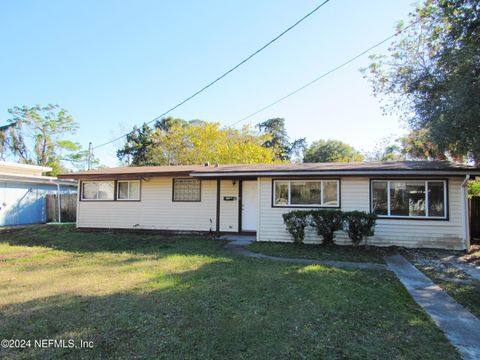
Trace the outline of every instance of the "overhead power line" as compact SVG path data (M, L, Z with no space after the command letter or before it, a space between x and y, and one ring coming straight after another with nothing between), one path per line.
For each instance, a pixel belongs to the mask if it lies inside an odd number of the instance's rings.
M192 99L225 77L250 60L262 51L275 42L298 25L317 11L331 0L325 0L311 11L305 15L297 21L274 38L230 69L203 87L197 91L174 106L164 112L146 123L149 124L158 120L172 111L176 109ZM99 148L120 140L126 136L138 130L134 130L116 138L112 140L94 147L93 146L93 150Z
M234 126L256 115L273 106L294 95L317 82L325 77L349 64L361 57L372 50L382 45L411 27L421 21L420 19L411 23L407 26L388 37L365 50L341 64L326 72L293 91L282 97L261 108L239 120L229 125L230 126Z

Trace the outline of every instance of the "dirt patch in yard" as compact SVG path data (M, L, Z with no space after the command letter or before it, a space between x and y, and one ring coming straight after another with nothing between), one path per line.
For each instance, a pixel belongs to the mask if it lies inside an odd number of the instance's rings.
M12 252L4 254L0 254L0 261L7 261L11 260L20 259L33 256L36 255L47 252L47 250L43 250L45 251L39 251L35 253L31 251L26 251Z

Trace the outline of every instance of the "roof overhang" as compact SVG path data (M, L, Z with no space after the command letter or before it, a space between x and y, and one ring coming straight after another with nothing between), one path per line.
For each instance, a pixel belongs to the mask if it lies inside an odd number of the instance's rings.
M87 180L106 180L129 179L144 179L154 177L174 177L183 176L188 177L192 173L189 171L182 171L178 172L156 172L134 173L122 173L114 174L116 173L100 174L75 174L77 173L57 175L59 179L64 179Z
M0 182L15 183L41 184L48 185L55 185L70 186L75 187L77 186L76 181L70 180L59 180L54 177L29 175L13 174L0 174Z
M15 163L10 162L0 161L0 172L5 173L5 169L10 169L10 172L13 171L18 174L33 175L40 175L46 172L52 171L52 168L50 167L35 165Z
M356 170L345 171L340 170L336 171L284 171L254 172L207 172L203 173L195 172L190 174L190 176L201 178L230 178L253 177L274 177L278 176L283 177L319 176L356 176L360 177L371 176L456 176L463 177L467 175L480 176L480 171L462 171L458 170L454 171L438 170L400 170L394 171L390 170L386 171L376 170L362 170L354 171Z
M204 179L214 179L225 178L229 179L238 178L245 178L254 179L258 177L339 177L347 176L349 177L396 176L415 176L419 177L426 176L435 176L464 177L467 175L476 176L480 176L480 171L456 171L434 170L414 170L382 171L378 170L366 171L343 171L339 170L337 171L297 171L235 172L207 172L203 173L197 172L160 172L110 174L66 174L59 176L60 179L93 180L146 179L154 177L192 177Z
M333 176L337 177L350 176L366 177L379 176L445 176L452 177L469 175L474 176L480 175L480 168L471 166L447 162L413 161L406 161L402 162L374 162L340 163L270 164L230 164L210 166L194 165L148 166L140 166L99 169L59 175L59 179L92 180L143 179L155 177L194 177L204 179L240 178L275 177L314 177Z

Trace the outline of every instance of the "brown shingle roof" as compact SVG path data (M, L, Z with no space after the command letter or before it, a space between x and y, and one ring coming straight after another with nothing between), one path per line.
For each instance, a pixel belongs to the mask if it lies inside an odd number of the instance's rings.
M480 169L471 166L444 161L393 161L391 162L355 162L345 163L333 162L327 163L275 164L262 164L240 165L221 165L217 168L213 167L204 167L194 171L199 173L216 172L247 172L286 171L349 171L394 170L424 170L428 171L437 170L446 170L450 171L461 170L480 170Z
M245 164L209 166L195 165L127 167L110 168L86 171L68 174L64 174L57 176L60 178L71 178L75 179L94 178L134 178L153 176L186 176L190 175L197 176L232 175L236 173L247 173L264 174L282 172L300 173L304 172L327 173L358 173L358 174L375 172L388 174L390 172L421 173L423 172L428 173L432 172L464 174L468 173L480 175L480 168L446 161L399 161L395 162L367 162L333 163L271 164Z

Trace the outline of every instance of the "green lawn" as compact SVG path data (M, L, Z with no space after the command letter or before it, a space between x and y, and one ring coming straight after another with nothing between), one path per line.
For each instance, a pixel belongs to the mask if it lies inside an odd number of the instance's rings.
M98 233L78 233L70 226L39 226L8 232L0 231L0 339L69 339L94 341L94 349L46 349L0 350L0 358L96 358L241 359L291 358L296 359L438 359L458 359L459 355L433 323L411 299L392 273L289 264L232 256L224 251L222 242L199 237L165 237L154 235L137 235Z
M254 242L247 247L250 251L262 253L273 256L313 259L330 260L357 262L385 263L383 257L393 251L388 248L355 246L332 245L324 246L316 244L302 244L271 242Z

